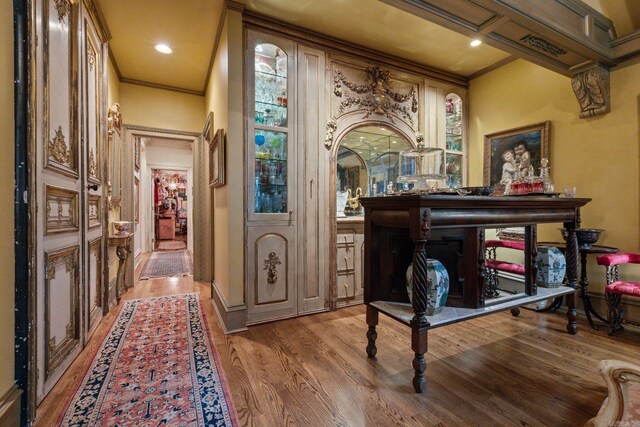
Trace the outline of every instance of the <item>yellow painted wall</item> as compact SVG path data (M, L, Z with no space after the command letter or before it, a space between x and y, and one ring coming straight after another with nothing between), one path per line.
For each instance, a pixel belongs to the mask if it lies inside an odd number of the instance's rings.
M13 50L13 6L11 1L0 2L0 112L0 128L2 132L0 139L1 152L0 159L0 200L5 201L6 208L3 212L3 222L6 227L13 228L14 220L13 202L14 198L14 114L13 67L14 63ZM14 383L14 294L15 278L14 273L15 263L13 233L3 233L0 243L0 270L2 277L0 284L0 339L0 396L4 395Z
M201 132L205 115L204 97L172 91L131 84L125 83L120 83L119 97L124 124L142 126L161 129L195 132Z
M120 83L116 71L110 58L109 57L107 72L107 108L109 108L115 103L120 103ZM109 282L110 286L115 286L115 282L117 274L117 270L119 261L116 252L116 248L113 246L108 246L108 253ZM109 228L112 222L120 220L120 209L109 209Z
M213 199L214 278L219 288L230 306L242 305L244 300L244 165L243 95L243 40L242 17L238 11L228 10L211 75L206 96L206 111L214 111L214 129L224 128L227 134L226 159L227 163L226 174L226 185L214 190Z
M522 60L518 60L471 81L469 96L470 100L469 147L469 185L482 185L483 139L485 134L548 120L552 121L550 148L551 175L557 190L566 187L577 187L577 197L588 197L594 199L582 211L582 228L604 228L599 244L618 247L626 251L640 251L640 164L639 160L640 126L640 63L615 70L611 74L611 89L612 111L601 117L582 119L578 118L579 106L571 88L570 79ZM604 268L597 265L594 258L590 258L588 273L591 282L590 291L602 292L605 281ZM562 240L556 225L539 227L539 240ZM625 271L625 278L639 280L640 268L631 267Z
M107 82L108 86L107 97L107 108L108 108L115 103L118 103L120 99L120 83L116 71L110 58L109 58L108 62L107 75Z

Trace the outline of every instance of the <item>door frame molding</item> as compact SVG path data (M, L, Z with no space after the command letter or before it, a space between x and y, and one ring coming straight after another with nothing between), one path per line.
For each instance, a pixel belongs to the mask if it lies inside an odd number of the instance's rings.
M36 137L35 133L36 111L29 113L29 104L36 105L35 43L32 42L35 29L34 25L35 21L33 1L13 0L14 26L14 111L15 176L14 219L15 233L14 237L15 275L15 325L15 351L14 372L16 384L23 392L20 399L20 423L25 426L35 418L37 381L36 366L36 332L34 327L36 303L35 290L37 271L35 263L31 261L35 253L36 205L35 182L35 151Z

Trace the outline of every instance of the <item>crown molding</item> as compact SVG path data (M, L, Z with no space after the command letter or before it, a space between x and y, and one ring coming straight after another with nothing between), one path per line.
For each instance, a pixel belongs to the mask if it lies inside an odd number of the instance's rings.
M153 88L177 92L192 95L200 96L204 96L204 91L200 91L196 90L182 88L150 82L132 79L123 77L119 79L121 83L124 83Z

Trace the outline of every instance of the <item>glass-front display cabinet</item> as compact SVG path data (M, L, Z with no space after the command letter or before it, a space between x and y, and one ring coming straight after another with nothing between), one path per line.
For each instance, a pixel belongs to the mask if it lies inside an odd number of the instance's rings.
M292 113L294 110L289 99L293 91L293 43L278 39L270 40L268 36L263 36L261 40L255 40L253 46L253 72L249 79L249 127L249 157L253 167L249 174L249 183L252 188L249 204L249 220L290 220L292 213L293 193L292 164L294 149L292 145L293 125Z
M448 93L445 98L445 117L446 121L445 130L445 158L447 181L447 187L452 188L458 188L465 185L465 144L463 108L463 101L460 96L454 93Z

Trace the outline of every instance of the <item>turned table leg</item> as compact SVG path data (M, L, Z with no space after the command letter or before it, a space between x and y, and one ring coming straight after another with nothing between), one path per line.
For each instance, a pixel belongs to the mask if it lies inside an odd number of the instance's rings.
M576 224L573 222L567 222L564 225L568 233L566 241L566 250L565 254L566 258L567 272L568 286L577 289L578 285L578 258L579 254L577 238L575 231ZM573 335L577 333L576 311L575 298L575 292L566 295L565 299L567 306L567 332Z
M428 282L427 265L426 240L416 239L415 244L413 260L413 281L412 285L413 291L412 305L414 312L414 316L411 321L412 333L412 350L416 353L413 361L414 373L413 384L416 392L421 393L425 391L426 387L426 381L424 373L426 369L426 361L424 355L427 351L427 332L430 325L426 316L426 312L428 304Z
M366 321L368 326L368 330L366 335L368 342L366 349L367 354L369 358L375 358L377 351L375 343L377 338L376 326L379 320L379 311L375 308L371 306L367 305L366 314Z

